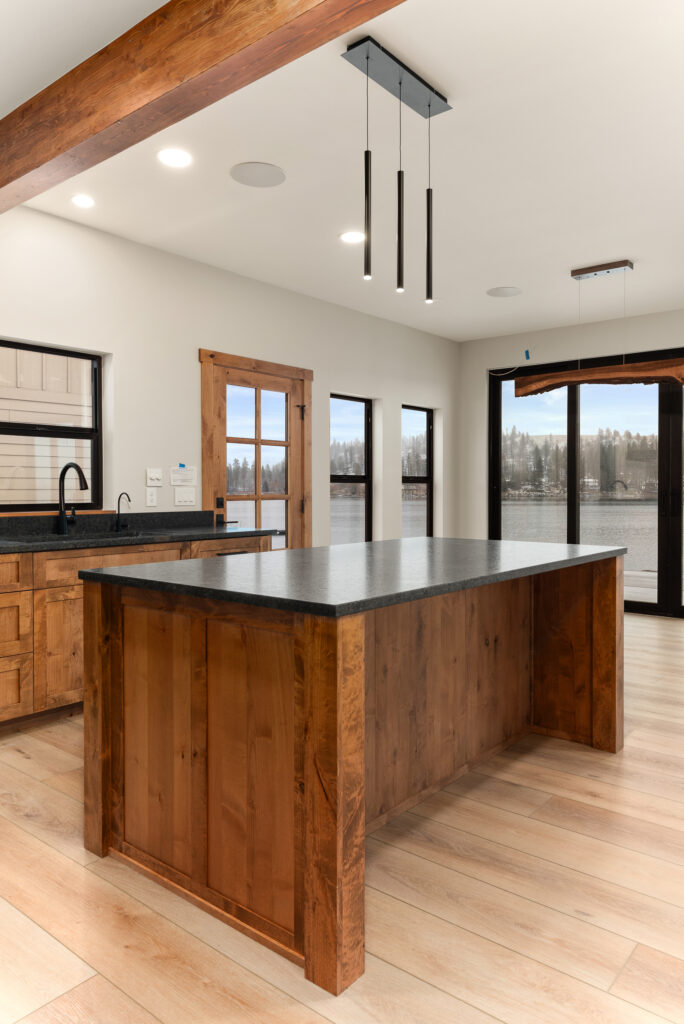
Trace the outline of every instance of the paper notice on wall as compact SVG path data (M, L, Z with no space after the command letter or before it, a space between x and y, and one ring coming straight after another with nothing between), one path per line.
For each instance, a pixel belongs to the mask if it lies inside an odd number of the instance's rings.
M181 464L177 466L170 467L170 480L171 486L195 486L197 482L197 471L196 467Z

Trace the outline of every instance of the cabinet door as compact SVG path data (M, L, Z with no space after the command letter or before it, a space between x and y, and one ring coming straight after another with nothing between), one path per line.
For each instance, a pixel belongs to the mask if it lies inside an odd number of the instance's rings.
M83 586L56 587L34 592L34 711L39 711L83 700Z
M206 558L218 556L271 550L271 536L257 537L229 538L217 540L187 542L182 553L184 558Z
M32 596L30 590L21 592L0 594L0 657L22 654L31 652L33 644L33 619Z
M31 654L23 654L10 657L0 658L0 722L30 714L33 710L33 670L32 665L33 659Z

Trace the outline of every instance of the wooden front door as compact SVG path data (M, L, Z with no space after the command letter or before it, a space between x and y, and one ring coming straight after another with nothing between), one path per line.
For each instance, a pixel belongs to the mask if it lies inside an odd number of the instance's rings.
M276 529L283 532L273 538L273 548L311 546L311 371L219 353L200 350L202 369L202 478L203 508L225 513L225 521L245 528Z

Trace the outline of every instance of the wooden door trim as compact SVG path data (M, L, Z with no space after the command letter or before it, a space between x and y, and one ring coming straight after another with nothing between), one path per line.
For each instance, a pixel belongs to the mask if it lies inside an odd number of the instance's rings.
M302 380L313 380L314 372L310 370L272 362L218 352L210 350L199 349L199 359L202 364L211 363L232 369Z
M6 211L168 127L395 6L404 0L280 0L276 3L259 0L172 0L0 120L0 212Z

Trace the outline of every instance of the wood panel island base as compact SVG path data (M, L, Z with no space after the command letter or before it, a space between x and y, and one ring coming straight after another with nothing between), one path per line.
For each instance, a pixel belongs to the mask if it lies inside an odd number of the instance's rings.
M623 549L423 538L89 571L85 585L86 689L85 846L102 857L111 851L303 967L307 978L330 992L338 994L364 971L364 841L366 833L454 779L471 765L532 730L616 752L622 745Z

